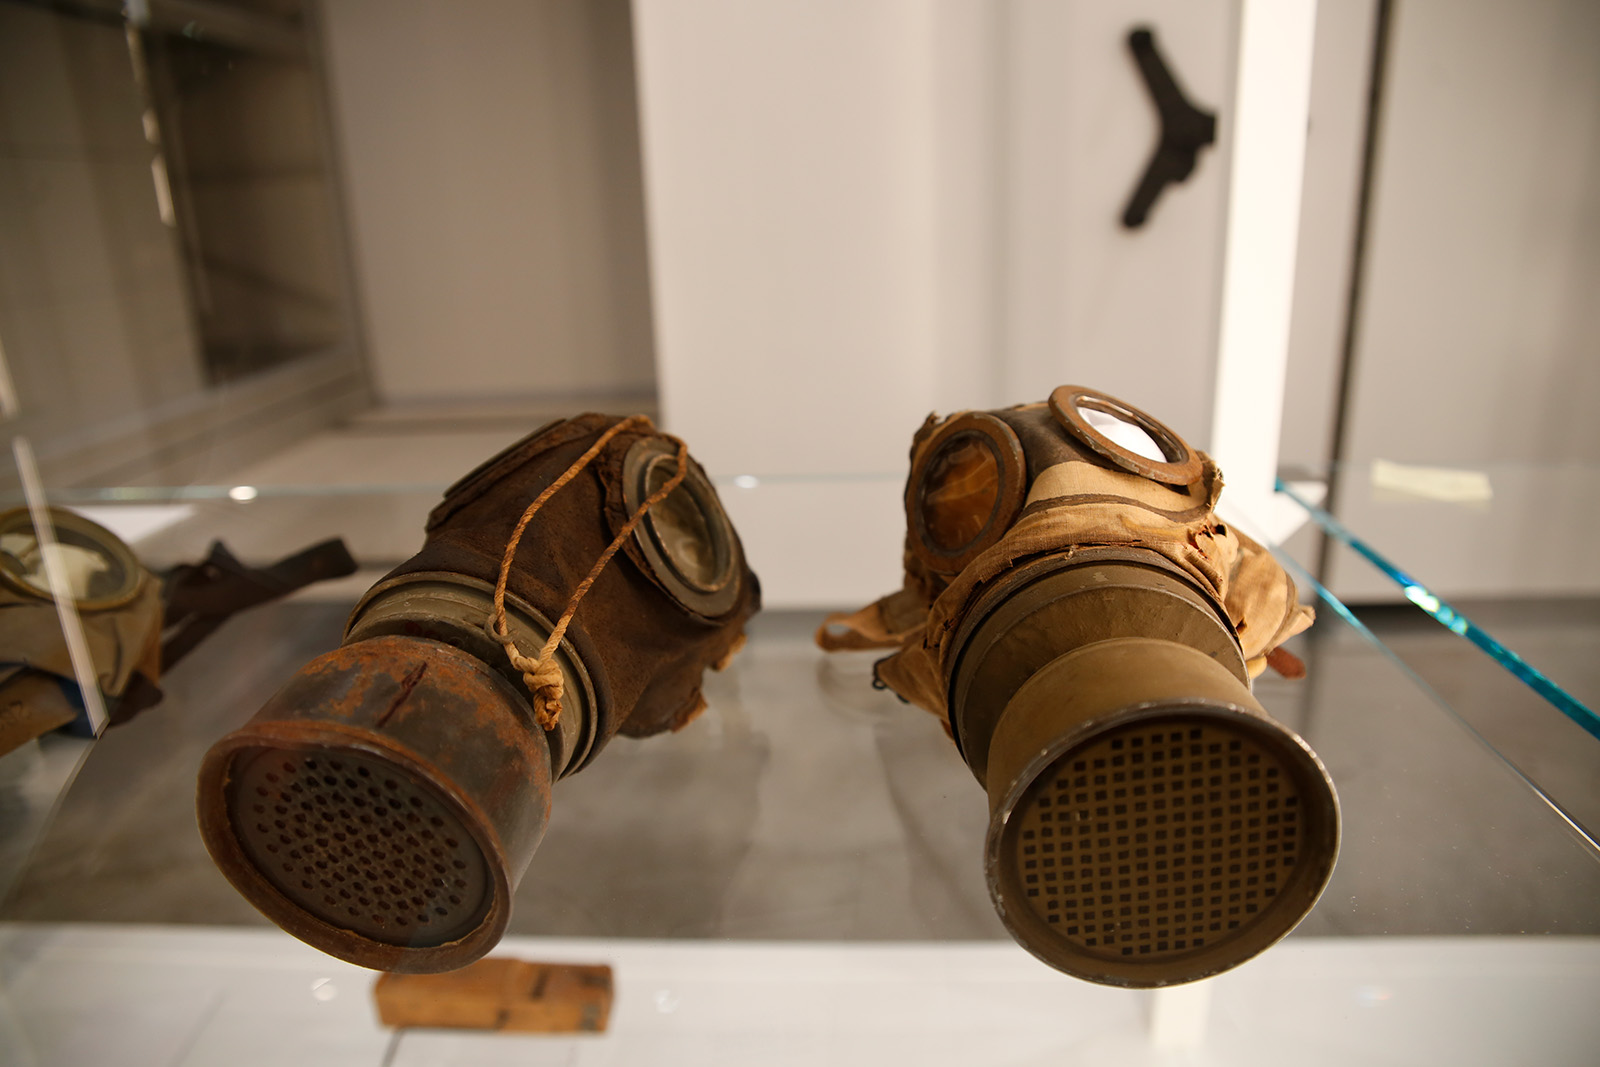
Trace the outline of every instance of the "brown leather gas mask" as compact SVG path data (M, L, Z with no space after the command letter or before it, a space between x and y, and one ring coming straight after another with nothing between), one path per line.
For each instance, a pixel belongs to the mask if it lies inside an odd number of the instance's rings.
M1312 622L1289 577L1264 549L1214 516L1223 481L1213 462L1152 417L1108 395L1062 386L1044 403L928 419L914 437L906 496L905 587L854 614L831 617L817 635L824 649L894 649L876 668L877 678L901 697L939 715L991 802L984 866L994 906L1019 943L1055 968L1093 981L1136 988L1193 981L1235 966L1283 937L1313 905L1330 876L1338 844L1338 803L1326 772L1304 740L1268 717L1250 691L1250 679L1271 662L1292 671L1296 662L1277 646Z
M743 626L759 607L759 587L711 484L680 442L655 431L647 419L588 415L549 425L490 460L449 489L429 518L425 547L368 592L351 614L342 647L311 662L248 723L210 749L199 775L198 810L203 836L220 869L255 906L289 932L338 958L390 971L442 971L466 965L491 949L507 927L511 897L547 826L551 783L588 765L616 732L638 737L681 728L702 711L701 680L706 667L722 667L743 642Z

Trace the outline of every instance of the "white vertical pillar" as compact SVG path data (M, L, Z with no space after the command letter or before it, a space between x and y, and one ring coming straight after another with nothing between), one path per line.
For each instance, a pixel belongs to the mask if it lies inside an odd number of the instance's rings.
M1274 493L1287 361L1310 96L1316 0L1243 0L1242 6L1221 320L1210 451L1226 475L1223 516L1278 542L1305 520L1298 506Z
M1201 981L1152 991L1150 1007L1149 1036L1151 1044L1158 1049L1175 1050L1192 1050L1200 1047L1204 1042L1209 1014L1211 985L1209 981Z

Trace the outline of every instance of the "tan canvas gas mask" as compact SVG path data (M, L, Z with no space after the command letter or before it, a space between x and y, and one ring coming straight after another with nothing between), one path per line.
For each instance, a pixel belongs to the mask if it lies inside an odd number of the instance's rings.
M82 717L82 701L47 574L46 554L54 554L78 615L98 687L109 709L116 710L120 698L139 679L152 686L161 676L162 605L160 584L140 563L126 544L104 527L63 508L48 509L54 544L41 540L26 508L0 512L0 689L0 754Z
M1279 940L1310 910L1330 876L1338 844L1338 804L1326 772L1305 741L1267 716L1249 686L1268 662L1294 669L1279 644L1312 622L1290 578L1264 549L1214 516L1223 480L1211 460L1152 417L1103 393L1062 386L1044 403L928 419L914 437L906 496L905 587L854 614L831 617L817 635L824 649L894 649L876 668L877 679L905 699L939 715L991 802L984 868L997 912L1020 944L1054 967L1094 982L1149 988L1195 980L1235 966Z
M759 607L759 587L710 482L679 441L654 431L648 419L590 415L548 425L484 464L450 489L428 520L425 547L366 593L351 615L342 647L311 662L247 724L215 744L202 765L197 798L201 831L219 868L256 907L292 934L339 958L388 971L444 971L466 965L492 948L506 928L513 893L545 830L553 781L587 766L615 733L638 737L684 726L702 709L702 672L726 662L743 642L743 626Z
M74 666L47 573L52 555L77 616L110 726L122 724L163 700L158 683L174 666L236 613L289 594L312 583L353 573L357 566L338 539L317 544L262 568L244 564L217 541L203 559L164 570L159 577L145 568L130 548L109 530L70 510L49 508L53 537L41 540L26 508L0 513L0 755L55 728L69 726L80 733L93 733L74 674Z

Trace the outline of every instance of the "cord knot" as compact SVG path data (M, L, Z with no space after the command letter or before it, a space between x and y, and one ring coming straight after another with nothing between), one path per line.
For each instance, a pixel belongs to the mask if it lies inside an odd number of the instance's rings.
M577 476L613 437L631 428L654 429L648 417L634 414L612 425L526 508L515 527L504 551L494 595L494 606L490 616L491 630L501 643L512 666L522 673L522 680L532 694L535 718L547 733L559 724L564 693L564 676L554 657L582 598L610 560L651 507L663 500L685 480L688 467L687 445L677 438L669 438L677 444L677 471L639 506L598 558L585 579L574 590L565 609L537 657L532 659L521 652L509 631L505 603L509 574L519 543L530 520L551 496Z

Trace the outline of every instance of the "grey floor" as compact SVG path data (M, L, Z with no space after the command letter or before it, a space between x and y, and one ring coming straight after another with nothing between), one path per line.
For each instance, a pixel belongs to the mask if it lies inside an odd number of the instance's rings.
M753 939L942 940L1004 937L984 890L979 857L986 821L985 798L932 717L869 687L870 654L825 658L809 641L818 615L769 613L754 621L751 643L727 672L708 678L709 712L679 734L638 741L617 738L594 765L557 786L549 832L516 896L512 932L525 934ZM1406 607L1364 613L1407 669L1329 613L1296 646L1311 670L1306 681L1264 680L1257 688L1263 704L1309 738L1338 783L1345 819L1343 852L1332 885L1299 934L1600 933L1600 864L1554 812L1465 726L1491 738L1579 818L1600 826L1600 744L1507 681L1462 641ZM265 924L212 867L194 827L193 794L197 762L210 743L248 716L303 662L336 644L350 602L305 600L266 606L235 619L168 677L166 702L96 743L0 913L8 920ZM1599 687L1600 604L1478 605L1535 660L1592 699ZM1408 670L1422 676L1452 708L1447 711Z

